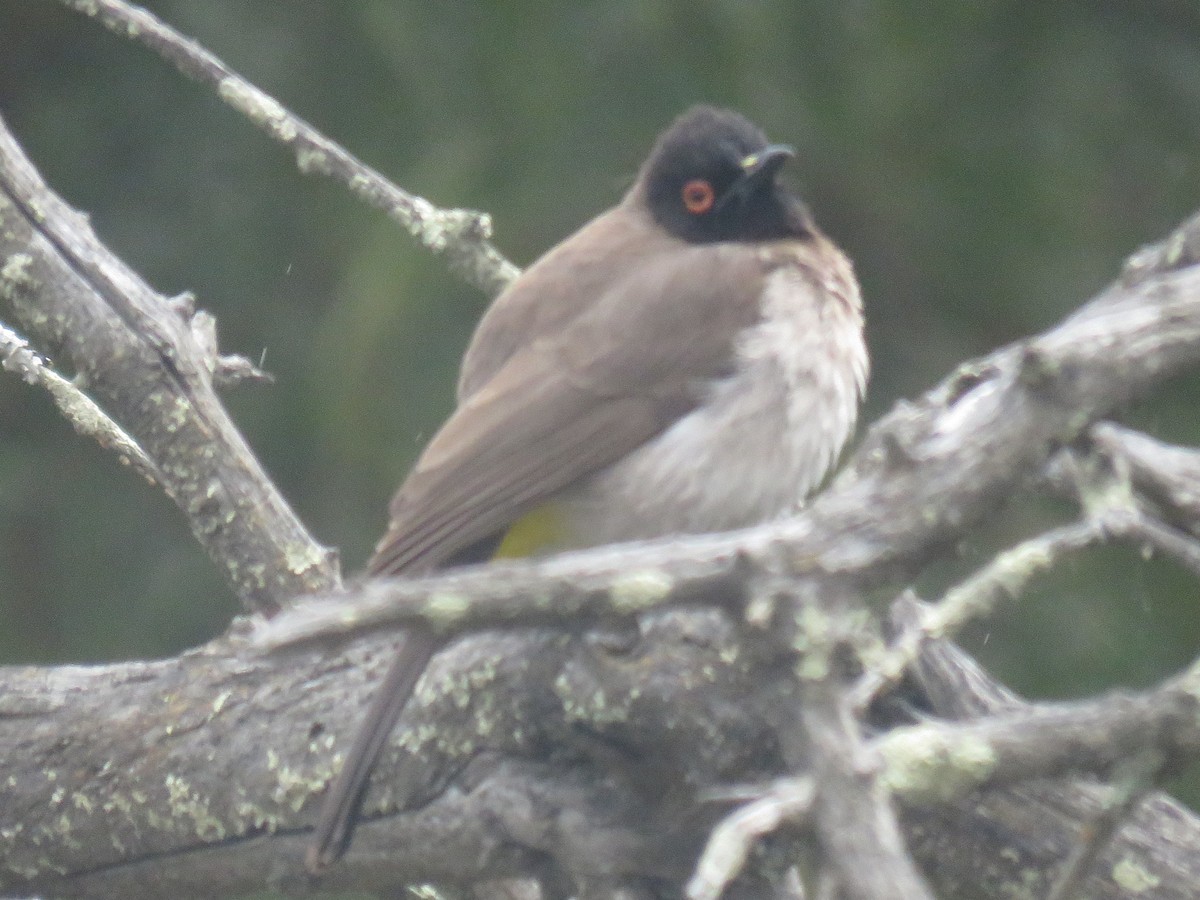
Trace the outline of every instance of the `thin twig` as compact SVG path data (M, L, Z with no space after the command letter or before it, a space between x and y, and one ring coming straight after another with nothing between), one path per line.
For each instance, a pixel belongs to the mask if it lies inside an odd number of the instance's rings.
M1091 428L1091 446L1098 452L1107 455L1124 466L1138 492L1149 499L1169 520L1186 531L1200 535L1200 451L1193 448L1170 445L1147 435L1111 422L1102 422Z
M726 538L666 540L640 548L617 545L567 553L548 559L513 560L452 570L423 578L375 579L363 582L334 602L322 595L301 598L271 619L254 619L247 627L243 637L258 651L271 652L312 642L330 641L387 627L426 626L444 637L487 628L520 627L542 624L578 627L599 621L618 622L661 607L690 605L723 606L739 613L748 594L744 582L748 556L738 553Z
M490 295L498 293L519 271L490 244L491 222L489 215L477 211L439 209L422 197L405 192L283 106L278 101L231 70L222 61L145 10L120 0L61 0L66 6L100 21L113 32L150 48L187 76L212 88L223 101L237 110L268 135L291 150L302 173L326 175L345 186L353 194L393 218L430 251L446 257L452 270Z
M785 823L798 823L810 814L815 794L815 787L810 777L779 780L757 799L736 809L714 828L686 889L686 896L692 900L717 900L726 887L742 870L756 841L763 836L777 830Z
M28 384L39 386L46 390L59 410L79 434L95 439L101 446L117 453L121 461L130 466L153 484L161 484L161 479L157 467L132 437L104 412L91 398L53 370L45 359L30 347L27 341L6 325L0 322L0 367L15 374Z
M1109 537L1135 541L1172 558L1200 578L1200 542L1184 531L1173 528L1148 513L1140 490L1149 480L1153 489L1160 490L1170 484L1172 497L1181 499L1200 490L1200 471L1188 471L1185 466L1196 462L1196 453L1166 446L1134 433L1126 433L1124 440L1117 436L1116 425L1092 429L1092 450L1086 454L1070 448L1055 456L1047 466L1047 479L1056 490L1072 495L1091 518L1099 522Z
M1052 530L1001 552L985 566L951 589L937 603L922 607L918 622L902 631L890 647L873 662L852 690L850 699L855 709L865 709L885 688L897 684L908 666L916 659L925 643L931 640L952 637L968 622L986 617L1003 600L1017 596L1034 576L1049 569L1064 555L1096 544L1107 536L1102 520L1091 518Z
M1110 522L1108 526L1113 533L1130 540L1139 542L1152 549L1170 557L1188 569L1194 575L1200 578L1200 542L1160 522L1141 510L1132 510Z
M1018 595L1031 578L1053 566L1062 556L1104 541L1119 539L1138 542L1173 558L1200 578L1200 542L1160 522L1141 509L1134 494L1128 467L1119 456L1110 456L1107 462L1093 457L1081 459L1072 452L1055 458L1053 479L1067 483L1086 513L1081 521L1047 532L1000 553L987 565L948 592L937 604L914 607L916 622L903 629L886 652L864 672L850 697L856 709L865 709L885 688L895 685L929 639L953 637L967 622L986 617L1000 600Z

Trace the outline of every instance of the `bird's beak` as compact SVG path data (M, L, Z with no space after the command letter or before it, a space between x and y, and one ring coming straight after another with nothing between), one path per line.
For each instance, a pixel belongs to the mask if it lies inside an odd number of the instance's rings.
M742 175L725 194L721 199L720 206L743 204L750 195L767 188L772 187L775 175L783 164L796 155L796 151L786 144L770 144L754 154L745 157L740 164Z
M752 183L759 183L770 180L786 161L794 157L796 153L792 146L781 144L774 144L766 147L761 151L746 156L740 164L744 174L742 180Z
M740 205L753 195L764 189L769 190L773 188L773 178L783 164L795 155L795 151L790 145L774 144L747 156L740 161L741 175L721 198L718 204L718 208Z

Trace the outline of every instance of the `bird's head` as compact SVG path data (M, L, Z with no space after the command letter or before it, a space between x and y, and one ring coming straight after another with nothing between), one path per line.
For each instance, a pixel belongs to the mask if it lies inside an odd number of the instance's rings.
M659 138L639 177L640 194L656 221L672 234L693 244L726 241L748 242L807 236L811 228L808 214L800 200L775 177L783 164L795 154L790 146L769 143L763 132L738 113L709 106L697 106L684 113Z

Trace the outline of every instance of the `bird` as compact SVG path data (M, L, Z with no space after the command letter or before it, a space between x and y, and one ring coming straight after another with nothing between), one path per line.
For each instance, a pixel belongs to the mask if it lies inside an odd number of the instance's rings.
M661 133L624 198L541 256L501 292L482 316L461 364L456 408L434 435L390 503L390 523L366 569L369 577L415 576L462 564L647 539L730 530L768 521L794 511L826 478L854 430L869 370L861 293L850 260L816 225L806 205L778 174L795 150L768 141L763 131L736 111L700 104L681 114ZM422 628L408 628L318 815L306 858L307 869L319 874L347 849L372 768L441 638Z

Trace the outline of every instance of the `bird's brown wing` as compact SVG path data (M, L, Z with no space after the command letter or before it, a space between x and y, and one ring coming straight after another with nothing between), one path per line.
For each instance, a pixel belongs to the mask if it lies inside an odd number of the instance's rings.
M466 547L497 533L549 495L617 460L668 426L700 400L702 383L727 371L738 331L757 320L765 263L757 251L746 245L691 246L673 242L620 275L557 335L540 338L511 354L496 373L467 397L436 435L391 503L392 522L368 567L373 575L432 569Z
M678 244L659 228L647 212L629 197L621 204L605 212L541 256L491 304L480 321L462 361L457 396L460 404L489 382L513 355L540 339L558 336L612 288L615 278L624 274L617 264L630 271L639 269L645 260Z

